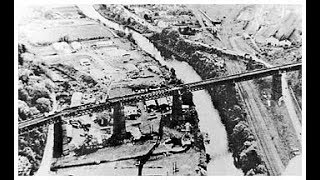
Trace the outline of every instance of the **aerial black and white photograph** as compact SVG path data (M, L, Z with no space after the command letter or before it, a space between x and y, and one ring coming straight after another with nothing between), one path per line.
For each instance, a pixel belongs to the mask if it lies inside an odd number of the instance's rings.
M108 3L84 4L32 4L15 9L16 53L15 65L16 79L16 108L15 112L16 132L16 176L22 176L212 176L303 176L304 136L304 71L304 4L259 4L231 4L193 4L180 2L164 3L120 3ZM14 1L18 7L20 1Z

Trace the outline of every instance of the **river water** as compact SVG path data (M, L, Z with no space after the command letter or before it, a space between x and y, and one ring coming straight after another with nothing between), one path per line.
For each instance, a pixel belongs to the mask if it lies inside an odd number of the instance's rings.
M239 175L243 175L242 171L238 169L234 166L233 161L232 154L228 150L228 143L226 131L224 126L221 122L220 116L218 111L214 107L211 100L210 96L206 90L199 91L193 92L193 99L196 106L200 122L199 126L202 132L207 132L210 137L210 144L206 146L206 152L213 158L208 164L208 175L228 175L232 176ZM123 31L126 33L132 33L132 37L133 37L140 48L145 51L151 55L163 65L165 65L170 68L172 67L176 70L177 77L187 83L193 82L202 80L201 78L188 63L174 60L164 60L160 53L149 40L142 35L136 32L129 29L126 29L123 27L102 17L91 5L77 5L84 14L93 19L98 19L107 26L117 30Z

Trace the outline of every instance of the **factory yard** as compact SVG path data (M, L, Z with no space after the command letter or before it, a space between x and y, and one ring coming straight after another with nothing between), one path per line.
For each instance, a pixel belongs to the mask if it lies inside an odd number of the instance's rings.
M163 5L75 5L30 7L28 16L23 17L18 24L19 61L18 70L19 77L18 94L18 103L19 123L68 111L87 104L96 105L105 103L109 99L133 94L156 91L162 88L173 88L183 84L245 72L252 70L298 62L302 60L301 27L301 13L295 5L284 5L280 7L273 5ZM36 175L41 168L39 175L64 176L110 176L123 175L127 176L146 175L159 176L248 175L272 175L291 174L287 167L299 162L294 158L302 154L301 130L302 118L301 110L302 102L302 74L300 70L286 73L277 85L275 75L242 82L221 85L194 92L180 91L173 95L134 102L118 103L103 110L70 117L61 117L61 123L54 124L54 128L48 130L46 126L19 135L19 156L18 175ZM265 15L254 18L258 14Z

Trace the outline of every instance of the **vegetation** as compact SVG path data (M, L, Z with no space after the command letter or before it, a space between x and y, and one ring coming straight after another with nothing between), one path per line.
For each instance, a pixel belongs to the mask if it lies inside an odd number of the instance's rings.
M263 162L257 150L255 139L252 132L246 123L246 116L241 106L235 87L232 85L223 85L212 87L207 89L212 98L213 103L220 113L222 123L226 126L229 142L229 147L233 154L236 167L241 168L243 172L247 175L262 174L266 174L266 170ZM207 79L224 75L225 70L217 66L214 61L208 61L206 57L200 52L204 50L203 48L192 45L186 42L181 38L180 38L178 33L165 28L161 33L155 35L150 38L161 52L164 57L169 58L173 55L178 60L188 62L203 79ZM211 54L217 54L217 59L222 59L221 55L211 49ZM177 51L172 50L174 46ZM163 46L164 43L167 47Z
M47 77L45 66L45 64L35 63L30 59L26 62L23 53L27 53L25 47L21 45L20 47L19 56L21 58L21 62L18 70L19 74L18 105L18 121L26 120L35 116L40 113L49 112L52 107L52 102L50 99L50 94L54 91L54 86L53 82L49 79ZM32 175L38 170L43 154L44 147L46 142L46 128L40 128L33 131L19 136L18 153L19 151L19 162L18 175Z
M39 128L40 129L31 132L27 134L19 136L19 142L18 147L19 159L23 162L20 164L19 162L19 175L34 175L34 174L38 169L40 165L43 154L44 148L46 141L46 133L47 129Z

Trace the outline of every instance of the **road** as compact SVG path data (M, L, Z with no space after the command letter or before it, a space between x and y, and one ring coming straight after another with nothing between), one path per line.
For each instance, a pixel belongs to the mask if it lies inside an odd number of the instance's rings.
M47 137L46 141L46 145L44 151L40 166L37 172L36 171L36 176L44 176L51 175L51 171L50 171L53 155L54 137L54 124L50 124L48 127ZM55 112L57 109L56 93L52 93L50 96L53 102L52 108L51 112Z
M48 128L46 144L43 156L41 162L40 167L36 173L35 175L38 176L44 176L51 175L50 169L51 167L53 153L54 137L53 138L54 132L54 124L52 124L48 126Z

